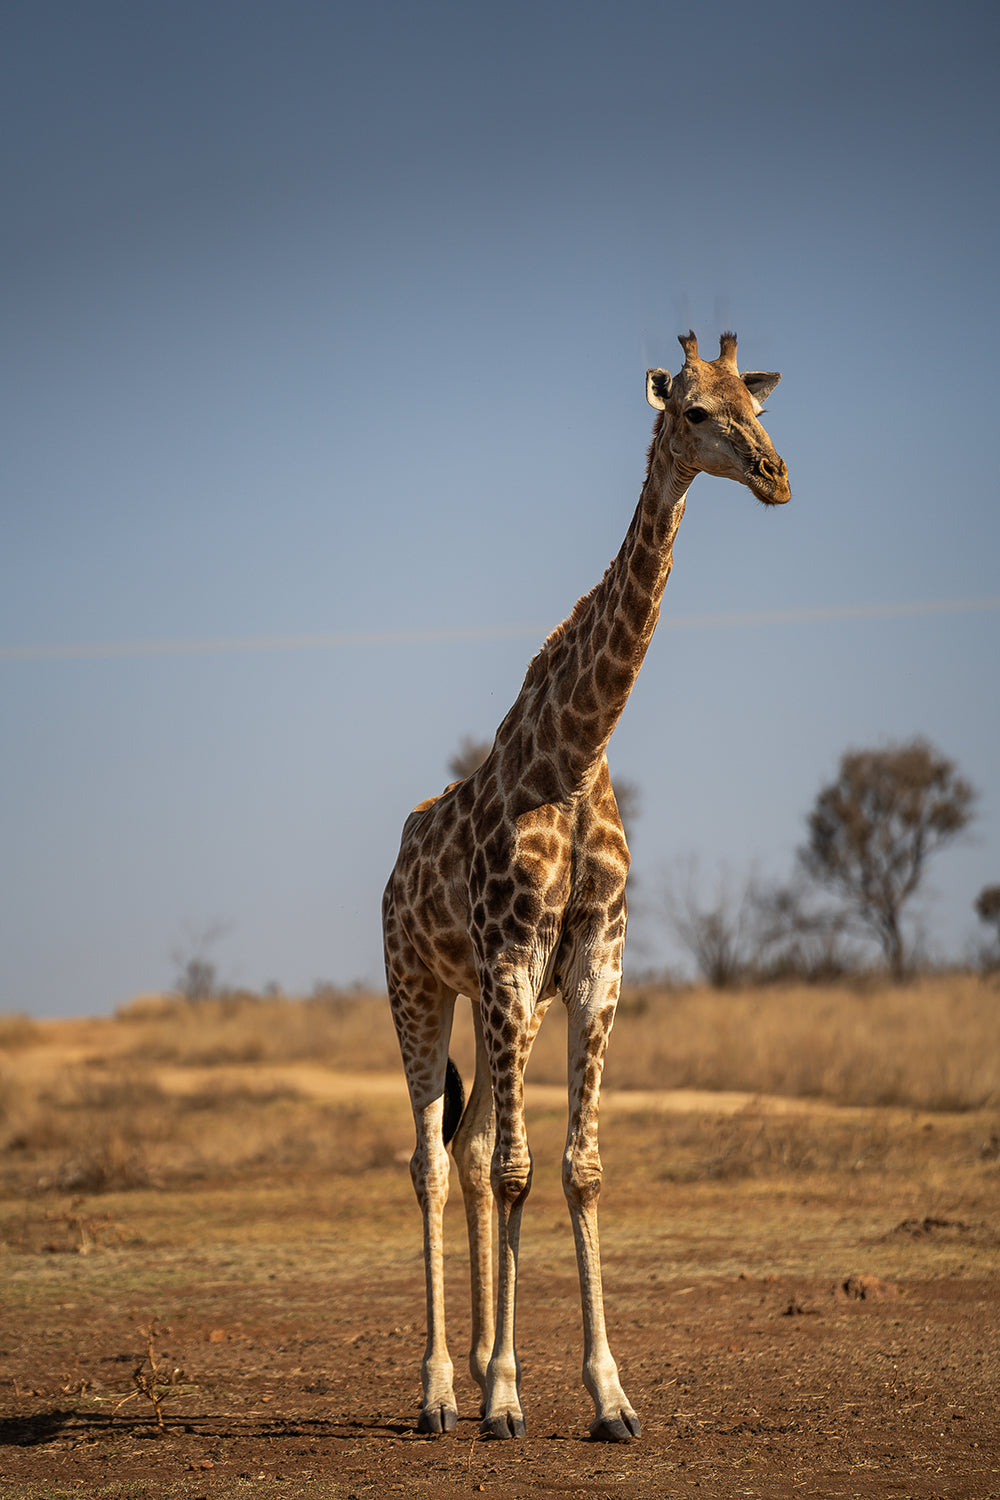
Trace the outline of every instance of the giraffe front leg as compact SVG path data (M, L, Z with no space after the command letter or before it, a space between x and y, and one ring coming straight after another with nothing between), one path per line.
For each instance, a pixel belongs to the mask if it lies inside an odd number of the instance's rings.
M492 1264L493 1250L493 1198L490 1178L491 1162L495 1141L495 1121L491 1081L478 1005L473 1005L473 1016L476 1039L476 1070L470 1098L452 1145L464 1197L470 1254L472 1330L469 1366L471 1374L483 1396L480 1417L484 1417L488 1365L495 1337Z
M583 1383L594 1401L595 1417L589 1429L593 1438L604 1441L630 1441L641 1435L641 1423L624 1392L606 1334L598 1224L598 1204L603 1174L598 1145L599 1092L606 1050L617 1002L618 979L597 991L588 985L572 999L569 1017L569 1123L563 1163L563 1185L573 1227L579 1273L584 1330Z
M481 975L481 1012L486 1052L489 1059L496 1120L496 1137L490 1175L498 1222L498 1286L495 1339L487 1371L485 1408L481 1434L500 1439L524 1436L526 1430L520 1395L520 1364L517 1356L515 1323L517 1271L521 1218L531 1184L532 1162L525 1129L523 1101L523 1073L534 1032L531 1025L530 989L517 975L488 973Z
M526 1428L520 1396L521 1367L516 1350L515 1322L517 1265L521 1216L530 1187L531 1163L529 1154L526 1171L520 1166L512 1168L510 1160L499 1167L494 1157L493 1184L498 1214L499 1244L498 1294L495 1341L487 1372L486 1397L481 1432L483 1436L504 1439L525 1436ZM525 1186L518 1192L516 1183L523 1180Z

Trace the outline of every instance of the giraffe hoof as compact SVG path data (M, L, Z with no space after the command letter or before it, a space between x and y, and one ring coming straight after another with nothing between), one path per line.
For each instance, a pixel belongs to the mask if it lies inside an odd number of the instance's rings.
M641 1422L634 1412L628 1411L615 1418L598 1418L591 1425L589 1430L592 1440L603 1442L631 1442L641 1436Z
M523 1438L526 1433L526 1427L524 1419L520 1414L509 1412L502 1412L495 1416L485 1418L481 1424L480 1437L502 1440L513 1438Z
M418 1418L417 1431L424 1434L437 1434L453 1431L457 1425L457 1410L453 1407L434 1405L422 1409Z

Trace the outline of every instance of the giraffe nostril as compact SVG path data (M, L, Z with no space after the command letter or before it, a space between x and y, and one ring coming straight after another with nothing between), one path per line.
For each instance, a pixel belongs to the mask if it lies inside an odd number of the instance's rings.
M787 467L784 461L776 454L771 457L758 453L753 463L750 476L750 485L762 500L769 504L780 504L790 498L787 476Z

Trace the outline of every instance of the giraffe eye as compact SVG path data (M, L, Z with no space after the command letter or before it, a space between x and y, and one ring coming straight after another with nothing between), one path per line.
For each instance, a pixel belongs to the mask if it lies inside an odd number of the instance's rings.
M685 412L686 419L693 424L699 424L703 422L708 418L709 414L703 407L693 406Z

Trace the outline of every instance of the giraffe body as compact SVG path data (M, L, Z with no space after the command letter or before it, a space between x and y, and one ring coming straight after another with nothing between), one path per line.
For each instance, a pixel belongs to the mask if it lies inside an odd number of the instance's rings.
M691 333L680 340L687 358L678 377L659 369L647 375L647 398L658 411L643 490L621 549L602 579L543 644L484 764L469 777L416 807L404 825L400 851L382 901L387 983L417 1131L411 1173L423 1216L428 1321L420 1430L449 1431L457 1422L452 1365L445 1340L442 1223L450 1173L442 1126L450 1034L457 996L471 999L476 1043L476 1078L452 1144L464 1196L470 1248L473 1324L470 1370L482 1393L483 1434L499 1437L524 1435L514 1317L521 1214L530 1189L532 1164L524 1123L523 1074L539 1024L556 993L567 1004L569 1116L562 1175L576 1246L584 1324L584 1384L595 1402L594 1437L630 1441L641 1426L622 1388L605 1332L597 1216L601 1171L597 1131L600 1082L620 989L629 855L608 771L606 749L652 638L689 485L700 470L739 480L768 505L788 500L787 472L757 419L763 397L778 383L778 375L738 374L735 336L724 334L718 360L703 362ZM499 1233L498 1294L494 1311L492 1287L492 1218L495 1205Z

